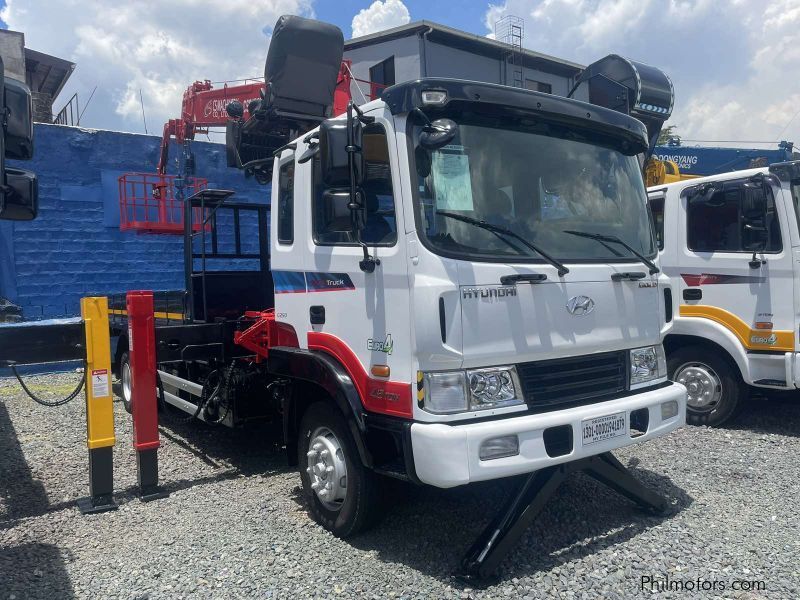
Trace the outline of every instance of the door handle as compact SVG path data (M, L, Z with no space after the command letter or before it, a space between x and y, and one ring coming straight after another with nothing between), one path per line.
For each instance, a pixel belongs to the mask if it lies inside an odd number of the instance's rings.
M689 301L702 299L702 290L698 288L690 288L682 290L683 299Z
M309 311L310 317L310 323L316 325L325 324L325 306L316 305L310 307Z

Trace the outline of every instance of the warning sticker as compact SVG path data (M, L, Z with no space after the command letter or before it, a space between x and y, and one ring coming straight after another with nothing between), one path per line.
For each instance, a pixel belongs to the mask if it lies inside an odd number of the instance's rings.
M110 396L110 381L108 371L107 369L99 369L91 371L92 398L98 398Z

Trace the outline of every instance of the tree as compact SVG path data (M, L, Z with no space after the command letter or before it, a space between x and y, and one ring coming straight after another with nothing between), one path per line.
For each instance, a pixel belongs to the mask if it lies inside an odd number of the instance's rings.
M668 125L662 128L659 134L657 141L657 145L668 145L672 139L676 139L679 144L680 142L680 135L676 134L677 125Z

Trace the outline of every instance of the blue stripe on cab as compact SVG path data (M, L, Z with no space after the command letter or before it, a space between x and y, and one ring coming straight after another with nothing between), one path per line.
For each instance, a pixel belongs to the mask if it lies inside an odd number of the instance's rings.
M274 286L274 290L276 294L287 293L306 293L306 287L305 273L296 271L272 271Z

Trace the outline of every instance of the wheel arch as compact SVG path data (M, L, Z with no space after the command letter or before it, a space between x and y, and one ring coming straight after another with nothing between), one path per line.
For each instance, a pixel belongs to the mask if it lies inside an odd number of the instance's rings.
M373 460L366 441L366 428L362 402L357 389L345 368L333 357L321 352L296 348L274 348L270 350L268 368L271 374L289 379L292 385L292 393L285 396L283 410L283 430L289 464L293 466L297 464L297 457L294 452L301 419L306 408L321 396L336 405L344 416L357 447L362 463L369 468L373 468Z
M664 345L667 355L682 347L690 345L704 346L717 351L736 368L741 378L747 383L751 383L749 363L745 349L734 334L720 325L711 321L702 319L693 319L691 325L691 331L687 331L685 319L676 319L674 328L664 339Z

